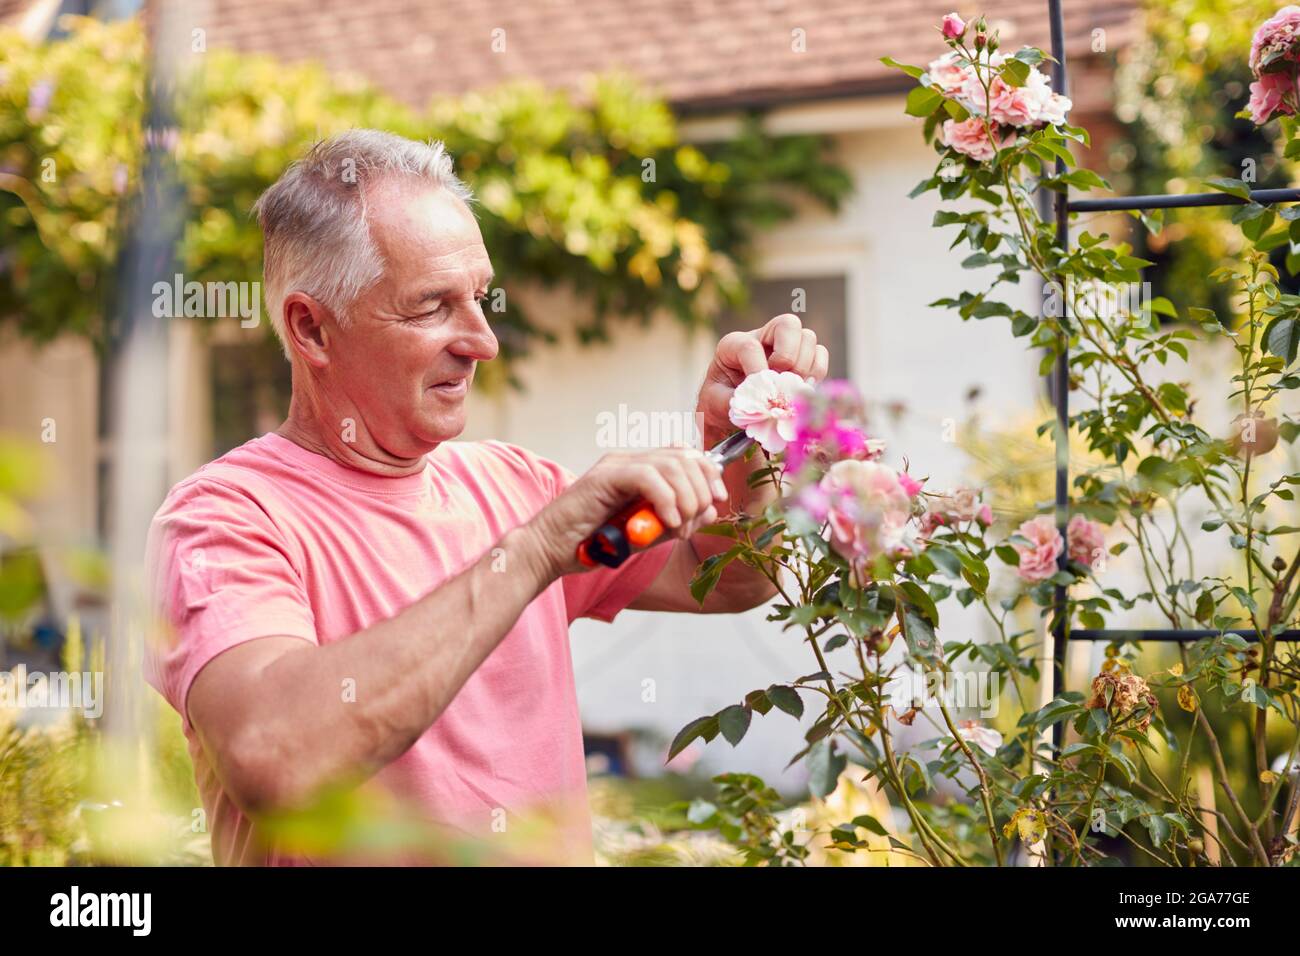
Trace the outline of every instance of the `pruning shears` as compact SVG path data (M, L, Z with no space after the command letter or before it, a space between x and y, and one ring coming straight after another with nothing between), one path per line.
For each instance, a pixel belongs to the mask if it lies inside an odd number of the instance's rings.
M650 546L664 534L665 527L649 502L641 497L612 516L577 547L577 559L588 568L598 564L613 568L619 567L633 552ZM743 456L755 440L742 431L737 431L705 453L706 457L712 460L721 468Z

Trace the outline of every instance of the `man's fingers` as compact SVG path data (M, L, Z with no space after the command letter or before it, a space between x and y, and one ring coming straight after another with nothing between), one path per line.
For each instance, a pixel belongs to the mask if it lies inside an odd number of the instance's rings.
M677 505L677 490L666 478L661 469L651 464L647 463L632 467L632 476L633 486L638 494L647 500L666 527L675 529L681 526L683 519Z
M717 349L717 356L725 366L742 371L744 377L769 367L763 345L753 334L744 332L732 332L722 338Z
M690 450L683 461L684 469L691 480L697 498L699 511L702 512L711 506L716 497L715 477L717 468L701 452ZM719 476L716 483L721 484Z
M816 334L810 329L802 329L798 358L791 370L805 378L812 374L816 357L817 341Z
M669 455L662 458L657 466L661 474L671 487L675 496L676 508L681 517L679 529L688 525L702 509L709 499L700 500L690 472L680 457L675 455Z
M799 319L791 313L773 318L765 328L763 338L771 348L771 353L767 360L768 366L778 371L797 370L804 330Z
M811 374L815 381L820 382L824 380L829 373L829 353L827 348L822 345L817 345L815 351L815 357Z

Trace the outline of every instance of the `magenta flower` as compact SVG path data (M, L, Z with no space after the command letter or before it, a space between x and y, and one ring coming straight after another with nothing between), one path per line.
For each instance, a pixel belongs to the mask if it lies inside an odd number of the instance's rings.
M864 415L861 395L851 383L841 380L831 380L822 383L816 390L799 395L795 403L795 435L786 448L785 463L787 472L796 473L810 463L823 467L845 459L866 459L879 455L876 445L855 422L860 422Z
M941 28L943 35L946 39L960 39L965 33L967 26L965 22L955 11L943 17Z

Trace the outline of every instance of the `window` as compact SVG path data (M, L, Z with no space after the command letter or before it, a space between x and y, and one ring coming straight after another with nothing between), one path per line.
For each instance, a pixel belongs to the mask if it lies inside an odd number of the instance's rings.
M751 302L742 310L725 312L718 320L718 334L757 328L775 316L786 313L796 313L807 328L811 328L817 335L819 342L828 348L830 355L829 378L848 378L847 345L847 276L840 275L772 277L761 279L751 285Z

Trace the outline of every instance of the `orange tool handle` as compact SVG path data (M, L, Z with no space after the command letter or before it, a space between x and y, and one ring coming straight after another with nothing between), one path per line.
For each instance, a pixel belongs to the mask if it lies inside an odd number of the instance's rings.
M608 567L619 567L633 551L649 547L665 533L665 527L651 505L641 498L611 518L578 546L577 557L582 564L589 567L602 564Z
M635 549L640 549L650 546L664 534L665 528L658 515L648 503L640 503L640 505L626 521L625 526L629 541Z

